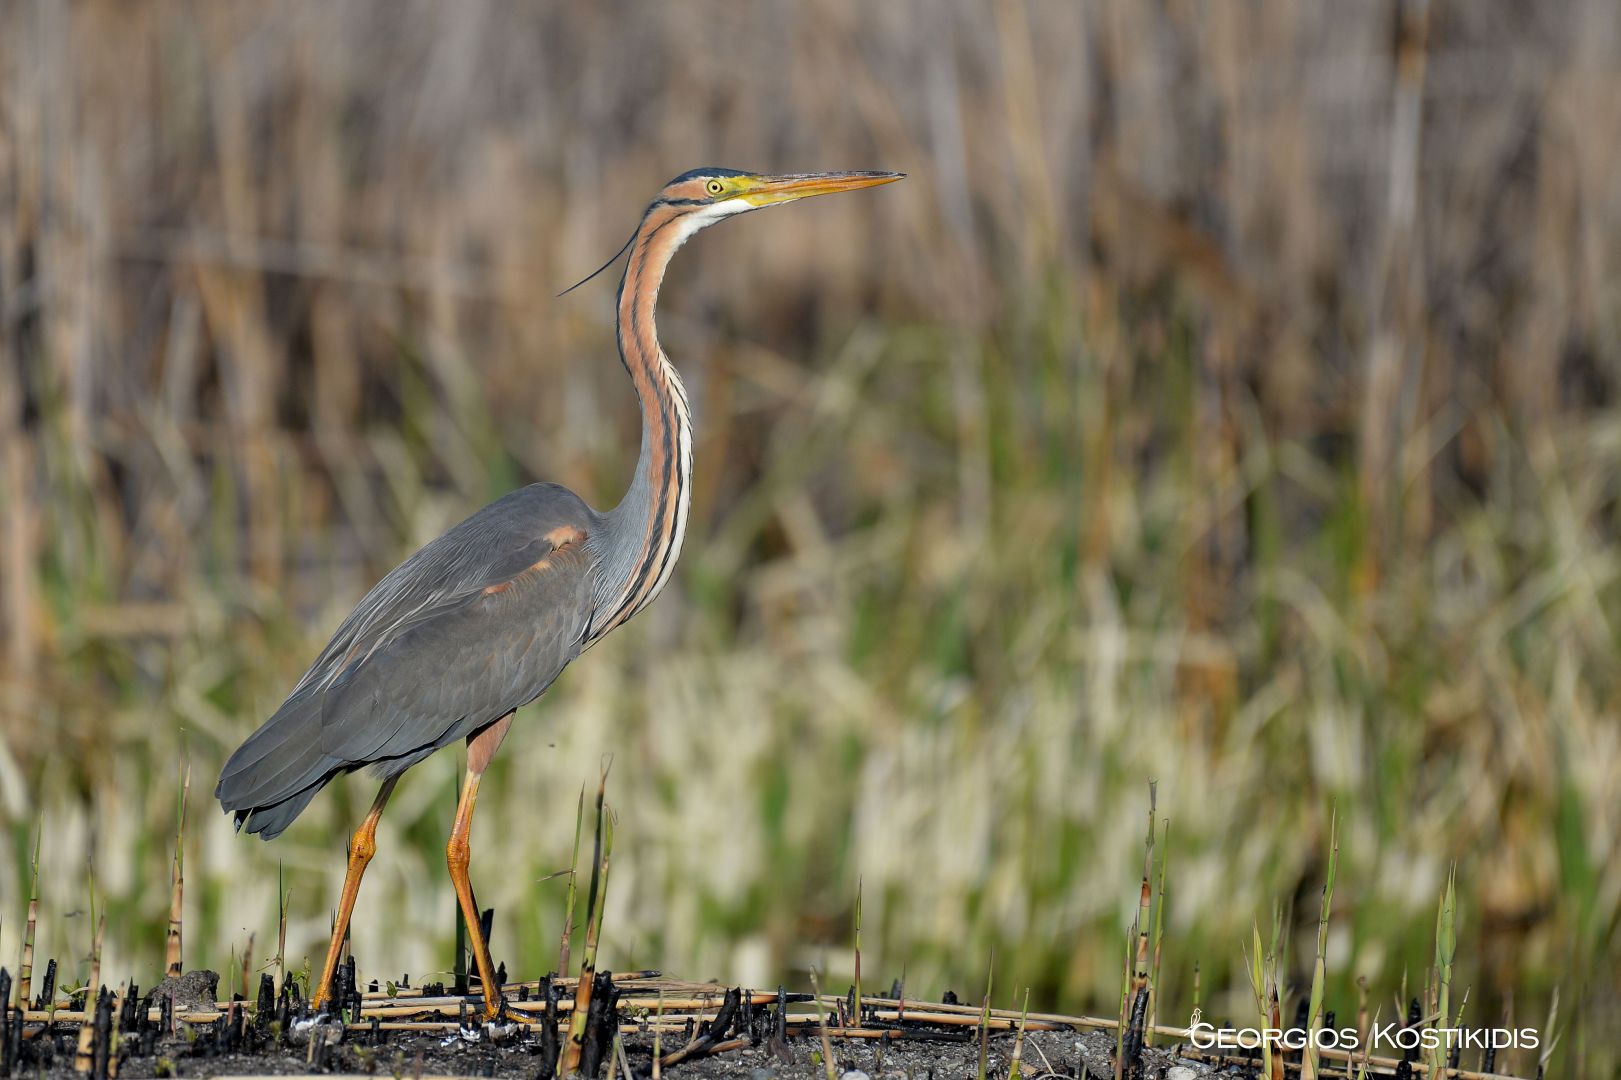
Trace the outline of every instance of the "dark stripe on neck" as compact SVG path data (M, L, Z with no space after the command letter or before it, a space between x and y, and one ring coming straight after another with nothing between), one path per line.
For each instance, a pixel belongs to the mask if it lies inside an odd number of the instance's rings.
M674 549L674 520L667 529L666 520L672 512L672 493L677 514L686 483L680 459L679 430L683 421L674 399L675 390L665 379L660 350L651 326L644 327L641 306L650 245L669 226L686 215L675 211L637 240L620 284L618 306L623 310L625 287L630 286L629 341L625 341L625 318L617 320L621 358L642 400L644 430L656 419L661 441L656 451L650 445L648 484L657 490L644 524L643 544L635 571L628 576L625 588L611 615L600 623L603 634L633 615L645 601L650 582L660 579ZM655 203L644 216L643 227L656 207L662 204Z

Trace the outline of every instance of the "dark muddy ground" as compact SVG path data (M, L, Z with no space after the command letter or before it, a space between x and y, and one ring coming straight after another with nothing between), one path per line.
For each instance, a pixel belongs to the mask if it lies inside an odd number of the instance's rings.
M167 979L143 996L132 986L122 999L105 989L92 1003L79 998L42 1010L52 980L28 1012L7 1008L0 1029L0 1078L99 1080L163 1077L358 1075L399 1078L492 1077L547 1080L560 1042L569 1038L562 1006L575 1004L575 989L553 981L507 985L501 1022L485 1026L471 1020L482 1000L434 986L359 990L350 965L342 970L333 990L351 1023L311 1014L293 984L277 994L265 975L259 1002L216 1003L217 974L203 970ZM628 1078L651 1076L654 1046L649 1024L662 1025L663 1073L670 1077L827 1080L823 1051L826 1024L834 1076L944 1080L981 1075L980 1024L987 1024L984 1076L1009 1077L1020 1016L995 1010L983 1015L951 997L936 1005L876 998L831 999L827 1013L805 1011L811 995L755 991L662 979L657 972L598 973L593 992L581 992L586 1073L600 1077L609 1072L615 1032L625 1039L616 1072ZM1031 1016L1020 1065L1023 1077L1113 1078L1114 1035L1073 1018ZM1140 1017L1133 1017L1140 1055L1131 1080L1197 1080L1214 1072L1209 1065L1179 1058L1174 1050L1140 1049Z
M212 1054L203 1039L176 1038L159 1044L154 1055L125 1057L117 1071L120 1078L343 1074L385 1077L493 1077L531 1080L539 1074L542 1060L537 1040L522 1035L495 1046L484 1040L394 1032L380 1045L373 1045L369 1032L350 1033L343 1041L318 1053L308 1045L272 1046L259 1053ZM951 1042L898 1041L884 1046L872 1041L840 1040L833 1045L835 1075L864 1074L873 1080L978 1077L979 1045L971 1039ZM664 1076L742 1080L826 1080L818 1038L793 1038L784 1044L751 1046L664 1068ZM1052 1076L1105 1078L1112 1076L1113 1037L1105 1032L1033 1032L1025 1038L1021 1073L1029 1080ZM1178 1059L1167 1050L1145 1050L1142 1077L1191 1080L1212 1074L1204 1064ZM42 1062L18 1073L46 1080L84 1080L73 1069L75 1037L64 1030L58 1039L60 1051L49 1064ZM1015 1037L1000 1033L988 1041L987 1077L1007 1078ZM626 1041L627 1060L637 1077L649 1075L651 1040L632 1034Z

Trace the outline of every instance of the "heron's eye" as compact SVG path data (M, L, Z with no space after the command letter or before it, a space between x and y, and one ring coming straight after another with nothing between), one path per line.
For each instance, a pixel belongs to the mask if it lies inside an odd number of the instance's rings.
M711 179L706 186L707 190L711 196L717 196L721 194L724 189L722 184L719 180Z

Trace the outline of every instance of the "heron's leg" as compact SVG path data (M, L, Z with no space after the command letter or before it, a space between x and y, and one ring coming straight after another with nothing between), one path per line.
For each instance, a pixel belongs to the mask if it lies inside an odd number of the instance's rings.
M333 978L354 907L363 874L376 849L375 832L379 818L390 797L398 777L392 777L383 784L364 820L351 838L346 875L333 934L313 1003L316 1009L327 1003Z
M447 862L472 948L484 998L486 1019L493 1018L499 1010L500 989L482 931L480 915L468 875L471 825L480 779L510 726L514 714L510 713L468 739L468 767L447 849Z

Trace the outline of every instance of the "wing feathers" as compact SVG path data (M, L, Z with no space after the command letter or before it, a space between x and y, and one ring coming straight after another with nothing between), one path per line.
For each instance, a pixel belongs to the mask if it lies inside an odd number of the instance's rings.
M432 542L385 576L348 616L282 707L235 752L224 768L216 793L225 809L249 816L249 832L279 833L333 775L374 761L394 773L540 695L578 651L591 615L595 569L584 543L595 518L579 499L557 485L534 485L499 500Z

